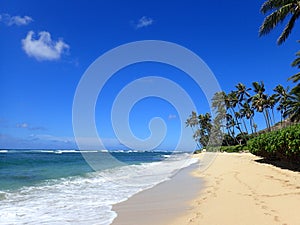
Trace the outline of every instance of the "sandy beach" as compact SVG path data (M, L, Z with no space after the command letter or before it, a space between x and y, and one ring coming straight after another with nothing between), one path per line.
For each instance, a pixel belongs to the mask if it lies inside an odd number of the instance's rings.
M191 209L186 211L185 215L176 218L168 224L173 225L192 225L196 224L215 225L254 225L252 224L269 225L276 224L295 225L300 224L300 216L299 212L300 206L300 173L280 168L267 164L256 162L259 158L249 153L219 153L213 164L204 171L196 170L194 176L205 179L205 187L194 200L190 202ZM196 157L202 157L201 154Z
M117 205L113 208L119 214L113 223L115 225L138 225L142 224L179 225L251 225L255 224L264 225L282 224L283 225L299 225L300 217L299 211L300 207L300 173L285 169L280 168L267 164L258 162L259 158L249 153L219 153L212 163L208 167L204 168L201 164L185 170L170 180L159 185L153 188L142 192L122 203ZM206 153L196 155L201 161Z
M113 206L113 210L117 212L118 216L112 223L114 225L164 225L181 215L184 215L190 208L189 201L197 197L199 192L203 187L203 180L191 175L192 172L198 169L198 164L195 164L181 170L176 174L170 180L163 182L152 188L141 192L133 196L126 201Z

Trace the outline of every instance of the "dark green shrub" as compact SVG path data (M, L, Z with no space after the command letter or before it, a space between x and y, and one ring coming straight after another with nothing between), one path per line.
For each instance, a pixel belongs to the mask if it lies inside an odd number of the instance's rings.
M236 145L238 144L234 138L227 134L224 134L223 139L222 146L231 146Z
M300 124L294 125L283 129L262 134L248 141L248 145L250 152L256 155L263 157L267 159L289 161L293 162L300 163Z

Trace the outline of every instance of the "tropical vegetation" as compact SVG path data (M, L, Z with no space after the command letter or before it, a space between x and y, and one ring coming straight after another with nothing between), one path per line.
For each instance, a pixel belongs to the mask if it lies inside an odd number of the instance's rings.
M280 45L288 38L292 31L294 27L296 20L299 18L300 14L300 1L298 0L267 0L262 6L260 11L264 14L270 12L270 13L264 20L260 28L259 32L260 36L268 34L278 25L284 22L285 19L289 18L289 20L286 25L284 29L276 42Z
M221 150L230 151L243 150L247 144L252 153L269 158L277 158L287 160L295 160L300 163L300 125L294 125L300 122L300 72L287 78L295 84L294 88L285 87L279 83L274 89L272 93L267 93L264 82L253 82L251 87L246 87L243 83L238 83L233 90L226 93L223 91L215 94L212 100L213 117L210 113L200 114L193 112L186 121L186 126L192 128L194 132L193 138L197 142L199 149L208 148L214 149L218 146L222 145ZM300 15L300 0L267 0L262 6L260 10L263 14L271 13L264 20L259 30L259 35L262 36L268 34L277 26L288 20L276 43L280 45L287 40L293 29L296 21ZM258 126L255 121L258 115L263 115L267 129L260 129L258 132ZM296 58L291 65L296 68L300 69L300 50L296 54ZM276 123L276 111L280 116L280 121Z
M300 93L293 89L289 93L288 88L284 88L282 85L278 85L273 89L273 93L269 94L267 92L263 82L253 82L251 88L239 82L235 87L235 89L227 93L223 91L215 94L212 100L212 107L216 118L213 121L211 114L207 113L198 115L194 111L186 121L186 126L192 128L194 132L193 138L198 144L199 148L206 148L209 144L214 145L210 138L212 129L215 128L217 123L221 133L220 138L222 138L222 146L244 145L250 137L256 136L260 133L274 130L300 121ZM254 119L260 114L263 115L267 129L258 132L258 127ZM281 118L279 123L276 123L275 115L275 111L279 112Z
M248 141L248 147L251 153L265 158L271 160L277 160L293 162L300 163L300 124L296 124L298 125L293 125L283 129L262 134Z

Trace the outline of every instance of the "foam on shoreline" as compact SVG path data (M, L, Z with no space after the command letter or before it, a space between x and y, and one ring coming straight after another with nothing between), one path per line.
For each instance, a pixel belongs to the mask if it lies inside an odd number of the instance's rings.
M112 224L115 225L133 225L137 224L150 225L156 224L157 225L163 225L170 221L175 217L185 212L189 207L188 202L192 199L197 196L203 185L202 180L191 175L191 173L199 167L199 163L195 163L181 170L170 179L157 185L150 189L142 191L128 199L127 201L114 205L112 210L116 212L117 216Z

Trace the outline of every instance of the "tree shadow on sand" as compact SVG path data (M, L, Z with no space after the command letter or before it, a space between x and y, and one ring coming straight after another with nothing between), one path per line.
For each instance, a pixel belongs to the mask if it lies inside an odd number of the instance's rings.
M300 172L300 164L298 163L294 163L283 161L274 160L262 159L256 159L258 160L254 160L258 163L268 164L278 167L282 169L286 169L296 172Z

